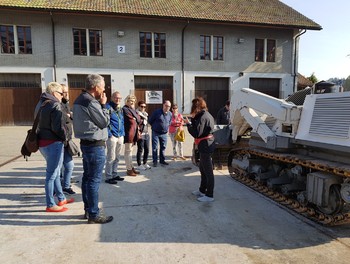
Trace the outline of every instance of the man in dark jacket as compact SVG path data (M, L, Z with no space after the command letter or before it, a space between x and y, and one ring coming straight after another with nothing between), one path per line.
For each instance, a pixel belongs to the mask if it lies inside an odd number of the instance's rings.
M223 107L219 110L217 114L217 118L216 123L219 125L226 125L230 123L230 101L227 101L224 107Z
M163 108L155 110L149 120L149 124L151 125L152 129L152 152L153 166L157 168L158 158L158 141L160 146L159 153L159 158L160 164L169 165L165 160L165 151L167 143L167 135L171 120L172 115L170 111L171 105L170 101L166 100L163 104Z
M102 178L102 174L106 159L105 147L108 136L107 128L109 124L109 115L105 106L107 99L105 92L105 82L102 76L95 74L91 74L87 76L85 89L74 102L73 111L74 117L73 122L73 126L75 137L80 138L80 144L82 152L83 162L82 195L84 204L85 214L89 224L103 224L113 221L113 216L105 216L100 214L98 195L99 188Z

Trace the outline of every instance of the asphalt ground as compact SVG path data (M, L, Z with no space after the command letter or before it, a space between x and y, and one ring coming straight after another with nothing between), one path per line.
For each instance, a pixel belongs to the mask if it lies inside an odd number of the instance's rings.
M111 223L100 225L89 225L83 218L83 208L80 185L82 173L82 161L80 157L74 157L75 167L72 179L79 182L73 184L76 202L68 205L69 210L63 213L46 213L44 188L45 180L45 161L38 151L27 161L20 157L20 149L29 127L14 126L12 127L0 127L0 263L170 263L313 263L318 264L347 263L350 255L350 226L323 227L299 216L233 180L227 170L215 170L215 201L211 203L200 203L191 195L192 191L198 188L200 177L198 170L190 161L171 161L171 147L168 139L167 157L170 165L153 168L136 177L125 176L125 181L112 185L102 182L100 188L100 206L107 215L113 215L114 219ZM192 140L187 134L185 146L185 155L191 155ZM121 160L120 176L126 175L124 159Z

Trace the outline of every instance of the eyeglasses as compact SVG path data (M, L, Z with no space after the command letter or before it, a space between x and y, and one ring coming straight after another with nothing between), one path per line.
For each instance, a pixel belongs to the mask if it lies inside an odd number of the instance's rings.
M115 97L115 99L121 100L123 98L121 97Z
M168 108L172 107L169 105L165 105L165 107L170 107Z
M142 108L146 108L146 106L141 106L143 105L139 106Z
M179 108L176 107L171 108L175 110Z

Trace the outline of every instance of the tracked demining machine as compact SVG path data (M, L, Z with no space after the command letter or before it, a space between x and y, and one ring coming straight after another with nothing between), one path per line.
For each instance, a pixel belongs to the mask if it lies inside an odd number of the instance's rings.
M306 217L324 225L334 225L350 223L350 92L312 93L312 89L308 88L292 95L286 99L278 99L248 88L243 88L232 93L230 109L233 145L228 155L228 168L231 176L238 181L263 194Z

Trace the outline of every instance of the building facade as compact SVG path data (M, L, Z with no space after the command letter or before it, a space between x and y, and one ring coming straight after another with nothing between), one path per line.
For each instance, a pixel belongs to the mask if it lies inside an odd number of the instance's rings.
M249 87L283 99L296 90L296 75L298 51L298 40L302 29L321 30L319 25L302 16L303 22L288 19L281 25L271 22L263 24L252 17L250 22L234 21L223 21L209 6L206 10L212 13L211 19L196 17L195 13L181 17L173 16L170 8L157 15L157 6L149 6L150 14L144 14L134 6L129 6L127 14L119 9L106 11L97 5L86 11L85 1L73 1L62 4L58 1L46 1L50 6L39 6L43 1L17 1L25 3L25 7L10 1L0 0L0 125L29 124L33 121L33 111L39 97L49 82L54 81L67 84L70 88L71 104L84 87L86 74L95 73L103 75L106 82L106 91L108 96L115 91L120 91L124 98L129 94L135 94L138 100L147 100L150 112L159 107L162 101L166 99L178 104L183 113L189 113L192 99L196 96L203 96L206 100L210 111L214 116L229 98L233 89ZM278 9L286 10L299 19L300 14L277 1L268 0ZM207 3L211 1L184 0L183 2ZM106 4L126 1L95 1ZM145 4L149 1L129 1L133 3ZM252 1L230 1L251 4ZM77 7L72 8L72 3L80 3ZM169 0L171 4L179 1Z

